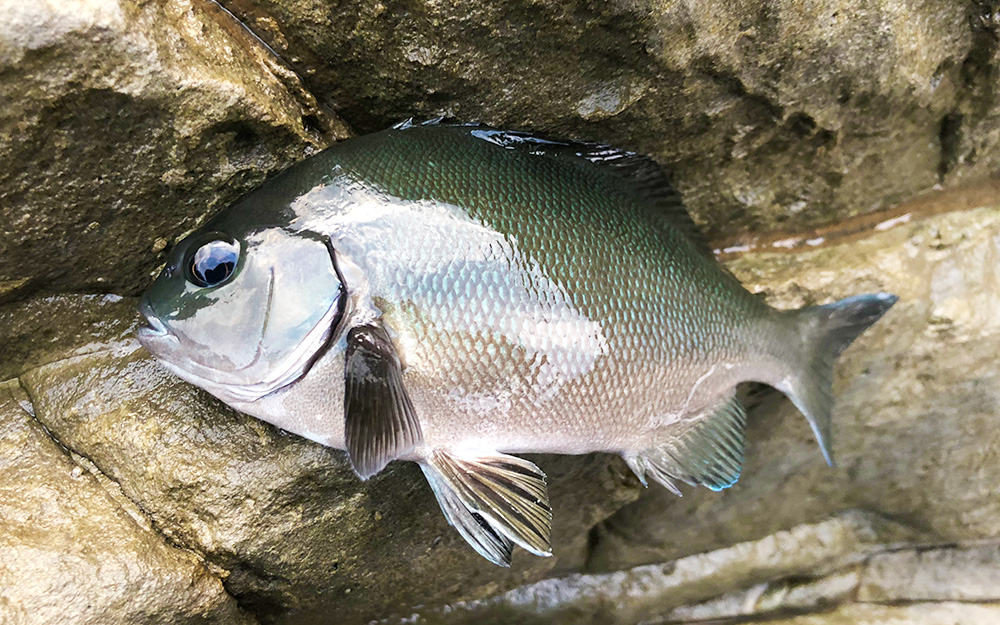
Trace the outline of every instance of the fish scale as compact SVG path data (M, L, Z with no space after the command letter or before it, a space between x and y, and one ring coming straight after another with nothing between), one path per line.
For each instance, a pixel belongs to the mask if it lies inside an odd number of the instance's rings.
M140 330L140 341L171 370L240 410L329 446L345 449L358 475L366 480L394 459L418 462L450 524L486 559L508 565L514 543L538 555L548 555L552 513L540 468L509 453L619 453L644 483L649 478L678 493L675 480L721 490L737 480L742 463L745 414L735 397L736 384L750 380L770 384L787 393L809 419L829 461L833 358L896 301L888 294L865 295L797 311L774 311L718 264L656 163L639 155L595 144L557 141L475 125L410 124L343 142L287 170L229 208L174 249L166 268L140 302L149 326ZM221 369L219 362L248 363Z

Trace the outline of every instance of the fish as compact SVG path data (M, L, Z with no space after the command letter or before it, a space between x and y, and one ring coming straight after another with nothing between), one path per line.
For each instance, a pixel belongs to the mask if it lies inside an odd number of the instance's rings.
M743 466L746 417L735 390L743 382L763 383L784 392L809 421L824 457L832 465L833 361L898 300L891 293L871 293L795 310L777 310L749 291L717 260L661 167L649 157L598 143L561 140L481 125L409 120L384 131L345 140L286 169L227 208L173 247L160 274L140 299L139 342L169 370L237 410L321 444L344 451L359 479L368 480L394 461L417 462L449 524L481 555L496 565L509 566L515 544L538 556L551 556L552 513L543 470L517 454L619 454L643 484L652 481L680 495L679 483L722 490L737 482Z

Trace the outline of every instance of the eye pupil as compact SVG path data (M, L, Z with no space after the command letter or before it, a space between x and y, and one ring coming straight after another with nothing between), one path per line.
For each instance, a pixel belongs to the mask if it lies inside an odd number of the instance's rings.
M228 278L234 268L234 264L229 262L218 263L215 267L205 269L204 278L205 282L211 284L215 284L223 281Z
M227 281L234 273L239 256L239 245L234 241L224 239L211 241L199 247L191 258L189 269L189 279L195 284L201 287L211 287L218 286Z

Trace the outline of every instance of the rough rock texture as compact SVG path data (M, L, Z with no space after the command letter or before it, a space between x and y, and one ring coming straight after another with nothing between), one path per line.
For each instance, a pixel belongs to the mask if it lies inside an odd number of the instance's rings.
M996 94L997 40L995 14L989 2L854 0L803 3L797 0L619 0L389 1L334 2L327 0L221 0L297 69L318 100L362 131L376 130L410 115L439 115L610 142L651 154L672 168L688 203L713 236L745 228L757 230L828 222L895 203L939 183L992 173L1000 162L1000 103Z
M0 207L0 301L38 290L83 289L135 292L147 283L169 242L273 172L346 133L343 122L319 112L292 72L284 68L230 17L204 0L133 2L129 0L0 0Z
M515 622L535 625L583 623L622 625L645 622L668 613L672 616L685 615L682 611L669 612L674 608L716 596L720 588L743 587L774 578L802 577L819 574L859 561L882 545L895 543L914 536L912 531L882 519L855 513L850 513L813 525L804 525L760 540L741 543L709 553L696 555L662 564L645 565L626 570L594 574L578 574L542 581L484 601L465 602L438 612L421 614L429 623L446 617L449 622L466 624ZM709 614L710 618L718 617L721 612L717 609ZM695 619L709 611L694 612Z
M335 611L338 623L366 622L374 618L408 614L412 606L481 597L550 575L581 569L587 558L589 528L638 495L638 483L616 459L604 456L536 458L548 475L554 512L554 558L539 558L520 551L511 570L499 569L483 560L447 525L423 477L414 465L399 463L369 482L360 483L340 453L282 432L256 419L236 414L202 392L165 372L132 338L135 301L111 296L79 296L40 299L0 309L0 343L17 346L16 352L37 356L17 372L31 397L37 418L61 444L89 459L138 506L167 541L198 553L219 572L229 592L262 622L325 623ZM41 332L47 319L68 319L57 341Z
M858 588L858 596L861 601L883 603L909 601L989 601L1000 602L1000 546L989 545L958 548L943 548L912 551L908 550L881 554L871 559Z
M206 623L248 624L257 622L237 607L236 602L197 556L166 543L149 528L140 511L123 509L112 495L45 432L29 413L31 406L16 380L0 384L0 622L10 625L133 623L187 624Z

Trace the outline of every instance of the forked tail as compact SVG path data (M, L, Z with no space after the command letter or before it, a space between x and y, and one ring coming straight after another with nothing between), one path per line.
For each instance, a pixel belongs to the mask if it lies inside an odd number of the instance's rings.
M790 362L793 372L777 386L808 419L827 463L834 466L831 448L831 420L833 403L832 388L833 364L837 357L865 330L873 324L898 300L897 296L885 292L849 297L827 305L807 307L787 313L796 322L799 332L801 351L796 362Z

